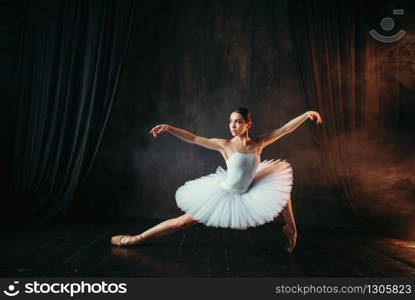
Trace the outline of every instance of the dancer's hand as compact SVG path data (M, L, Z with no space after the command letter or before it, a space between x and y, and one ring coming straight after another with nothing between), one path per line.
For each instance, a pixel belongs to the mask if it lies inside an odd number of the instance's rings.
M157 125L153 128L151 129L149 133L153 135L156 139L157 137L157 135L168 130L169 129L169 125L167 124L160 124L158 125Z
M308 117L312 120L315 118L317 119L317 124L321 124L322 123L322 119L319 113L315 111L307 111L306 113Z

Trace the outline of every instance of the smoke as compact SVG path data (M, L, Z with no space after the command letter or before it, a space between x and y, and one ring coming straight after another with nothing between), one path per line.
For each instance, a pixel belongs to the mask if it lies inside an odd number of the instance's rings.
M384 85L387 85L385 91L387 91L391 81L399 84L409 89L413 89L415 80L415 33L408 31L402 39L394 43L378 46L374 40L372 46L376 45L377 47L372 50L372 59L366 59L365 65L366 71L370 74L375 74L379 71L383 71L382 75L386 77L382 81Z
M415 154L410 151L413 140L413 136L409 134L400 134L398 139L397 132L380 127L373 129L367 128L344 133L329 141L330 147L334 145L342 145L342 152L346 159L341 164L335 166L338 171L339 176L344 177L341 182L347 181L351 183L354 207L370 221L386 227L395 226L414 218L415 214ZM415 237L415 229L409 230L405 229L407 236Z

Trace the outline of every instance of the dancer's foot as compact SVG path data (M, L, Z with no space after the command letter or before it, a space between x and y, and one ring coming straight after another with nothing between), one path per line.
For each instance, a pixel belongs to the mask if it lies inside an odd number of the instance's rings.
M297 231L295 223L286 223L282 228L283 233L287 236L288 241L285 245L284 250L288 252L289 253L291 253L294 248L296 244L297 236Z
M112 245L121 246L126 246L135 245L140 243L144 240L143 239L141 235L136 236L126 235L116 235L118 236L113 236L111 239L111 243Z
M113 236L111 239L111 244L113 245L120 246L124 246L126 244L126 240L130 237L132 237L129 235L116 235L118 236Z

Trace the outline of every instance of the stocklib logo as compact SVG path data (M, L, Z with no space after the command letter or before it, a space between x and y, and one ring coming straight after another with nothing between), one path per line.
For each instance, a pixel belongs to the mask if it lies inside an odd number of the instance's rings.
M16 285L20 282L18 281L14 281L12 285L11 283L8 287L8 289L3 291L5 295L10 296L15 296L19 294L20 292L20 291L16 289Z

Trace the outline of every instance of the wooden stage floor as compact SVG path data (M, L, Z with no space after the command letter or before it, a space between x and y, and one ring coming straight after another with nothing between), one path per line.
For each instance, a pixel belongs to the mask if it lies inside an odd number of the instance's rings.
M298 238L297 245L292 254L283 252L285 237L281 231L282 224L273 222L243 231L208 227L201 224L167 236L153 238L140 245L125 247L110 246L110 236L118 234L137 234L160 222L139 220L108 223L83 223L63 224L52 226L35 226L16 232L2 230L0 258L0 272L3 277L410 277L415 278L415 241L407 241L366 234L351 228L304 226L298 225Z

